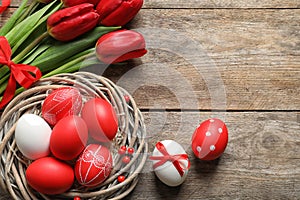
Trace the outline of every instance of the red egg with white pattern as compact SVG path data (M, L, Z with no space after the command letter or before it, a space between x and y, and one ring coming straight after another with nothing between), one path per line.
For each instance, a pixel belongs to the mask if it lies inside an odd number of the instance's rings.
M106 147L102 145L96 144L89 144L85 149L76 162L75 167L75 175L78 182L82 185L83 185L87 187L92 187L96 186L100 184L106 180L110 174L113 167L113 164L112 155L109 149Z
M50 125L54 125L61 119L67 116L72 115L77 115L80 113L82 106L82 97L78 89L73 87L62 87L51 92L45 99L42 106L42 116Z
M225 124L222 120L216 118L212 118L204 121L197 127L192 137L192 149L196 157L197 157L202 160L212 160L216 159L222 155L226 148L228 141L228 130Z

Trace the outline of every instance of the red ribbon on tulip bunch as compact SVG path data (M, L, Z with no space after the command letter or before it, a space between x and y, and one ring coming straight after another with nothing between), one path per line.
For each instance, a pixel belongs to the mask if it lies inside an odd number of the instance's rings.
M10 4L10 0L2 0L2 4L0 6L0 14L5 11Z
M164 145L160 142L159 141L156 145L157 150L161 152L164 155L162 156L150 156L149 158L152 160L160 160L154 164L153 167L155 169L160 166L167 162L167 161L172 162L174 166L177 170L179 172L180 176L183 176L184 172L184 170L186 170L190 168L190 162L187 154L183 154L171 155L167 152L167 150ZM182 167L186 164L182 162L184 161L188 161L188 166L186 167Z
M26 88L26 89L30 87L33 83L41 78L42 74L39 68L32 66L24 64L18 64L14 63L11 59L11 54L12 54L10 46L7 40L4 36L0 36L0 64L8 66L8 67L11 71L7 86L4 94L2 99L0 103L0 109L3 107L14 97L16 89L16 83L19 83L22 87Z

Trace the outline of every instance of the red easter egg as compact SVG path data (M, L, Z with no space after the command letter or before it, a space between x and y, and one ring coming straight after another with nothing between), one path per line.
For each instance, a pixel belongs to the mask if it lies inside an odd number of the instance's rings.
M78 89L71 87L63 87L53 91L50 95L46 97L42 106L42 115L45 120L51 125L55 125L59 120L66 116L73 115L78 115L81 110L82 106L82 97Z
M58 194L63 193L70 189L73 184L74 180L74 172L71 166L67 164L52 157L44 157L34 161L34 162L29 165L26 171L26 179L28 183L32 188L41 193L46 194Z
M73 115L64 118L59 121L53 128L52 133L50 137L50 149L54 156L62 160L71 160L75 158L80 155L80 154L84 149L87 143L88 137L88 130L85 121L80 117Z
M84 120L85 120L89 130L89 132L94 139L101 142L108 142L114 139L118 129L118 121L116 113L111 104L107 101L101 98L93 98L84 104L81 115Z
M202 160L213 160L219 157L224 152L228 142L228 131L226 126L224 122L219 119L213 118L214 119L210 119L206 120L200 124L195 131L192 137L192 149L196 157L197 157Z
M96 186L102 183L110 174L113 165L112 156L108 148L104 146L96 144L89 144L85 149L76 162L75 167L75 175L77 180L80 184L85 186L90 187Z

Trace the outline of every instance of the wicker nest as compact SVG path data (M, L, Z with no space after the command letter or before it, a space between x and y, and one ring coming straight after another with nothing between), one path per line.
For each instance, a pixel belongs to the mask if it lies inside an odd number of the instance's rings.
M148 144L145 140L146 133L143 118L133 99L125 90L103 77L91 73L83 72L79 72L72 74L62 74L40 80L31 88L22 93L13 99L3 112L0 122L0 140L1 138L0 151L1 159L0 168L1 172L0 177L0 184L3 190L7 191L13 199L72 199L76 196L86 199L121 199L130 193L136 185L138 180L138 176L142 169L147 159ZM56 89L65 86L74 86L79 89L82 94L101 97L107 99L113 106L117 113L119 124L119 130L113 142L113 146L115 150L113 153L114 168L109 177L99 186L95 188L87 188L79 185L76 181L68 192L58 195L44 195L37 192L26 183L25 172L28 166L33 161L24 158L17 148L14 136L14 132L17 120L25 113L33 113L41 116L41 105L50 90ZM135 152L129 164L122 164L121 158L116 151L123 145L134 148ZM120 183L116 180L120 174L127 176L125 181ZM126 94L130 99L129 104L124 97Z

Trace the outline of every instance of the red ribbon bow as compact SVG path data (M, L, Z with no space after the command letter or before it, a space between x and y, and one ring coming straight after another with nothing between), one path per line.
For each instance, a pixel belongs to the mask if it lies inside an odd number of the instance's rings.
M162 156L150 156L150 159L153 160L160 160L154 164L153 167L155 169L168 161L172 162L174 166L177 170L179 172L180 176L183 176L184 172L184 170L186 170L190 168L190 162L187 154L184 154L170 155L167 151L164 145L160 142L159 141L156 145L156 148L164 155ZM182 161L186 161L184 160L188 161L188 165L189 166L185 167L185 163Z
M42 74L40 70L37 67L24 64L17 64L11 61L11 54L12 54L10 46L7 40L4 36L0 36L0 64L5 65L9 66L8 67L11 71L7 86L4 94L2 99L0 103L0 109L8 103L13 97L15 93L16 89L16 82L17 82L23 87L27 89L28 88L36 81L41 78Z
M2 3L0 7L0 14L5 11L10 4L10 0L2 0Z

